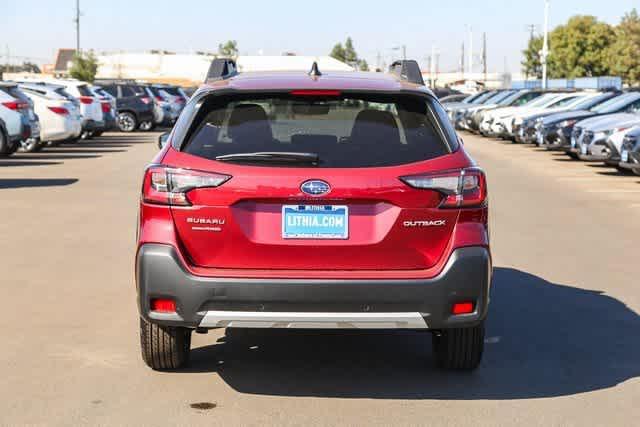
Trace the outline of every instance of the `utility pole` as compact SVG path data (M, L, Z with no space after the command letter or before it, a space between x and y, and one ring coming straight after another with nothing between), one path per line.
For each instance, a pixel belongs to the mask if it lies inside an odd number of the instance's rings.
M549 0L545 0L544 15L544 30L543 45L541 53L542 74L542 88L546 90L548 86L547 75L547 58L549 53L548 38L548 31L549 9Z
M432 43L431 49L431 53L429 63L430 66L429 69L431 84L431 89L435 88L436 75L435 47Z
M76 0L76 9L74 23L75 21L76 31L76 53L79 54L80 52L80 9L79 0Z
M529 46L533 45L532 44L533 38L534 40L535 34L536 24L530 24L526 26L526 27L530 34L529 42ZM528 78L528 72L529 71L525 70L525 80L529 79Z
M469 27L469 51L468 53L469 57L468 66L468 70L469 74L473 74L473 32L472 27Z
M464 79L465 63L465 46L464 42L462 42L461 47L460 66L461 77Z
M406 52L406 45L402 45L402 48L403 60L406 60L407 59Z
M483 70L484 76L484 80L486 86L487 76L487 47L486 36L486 32L484 32L483 35L482 57Z

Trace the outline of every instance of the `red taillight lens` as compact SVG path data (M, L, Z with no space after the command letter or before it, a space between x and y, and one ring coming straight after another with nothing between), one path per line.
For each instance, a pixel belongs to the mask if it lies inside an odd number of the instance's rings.
M186 102L186 101L183 97L179 96L176 99L177 102L182 104Z
M466 301L468 302L462 302L453 304L452 309L451 311L453 315L470 314L474 312L474 304L475 303L471 302Z
M60 115L68 115L69 113L68 109L64 108L65 107L49 106L48 109L53 112Z
M165 99L162 97L158 95L159 96L155 96L155 100L160 103L165 102Z
M9 109L16 111L21 110L28 109L30 105L24 102L8 101L10 102L3 102L2 105Z
M148 203L181 206L188 206L191 204L186 194L191 190L201 188L206 188L217 187L223 184L231 178L231 176L221 174L184 169L180 169L161 166L152 166L147 169L144 180L142 197L144 202Z
M147 97L141 97L140 100L145 104L149 104L151 102L151 98Z
M176 313L176 302L171 299L152 299L150 302L151 311L166 313Z
M91 104L94 102L94 98L90 96L81 96L79 99L82 104Z
M337 90L294 90L289 93L294 96L301 96L332 97L337 97L341 95L341 91Z
M445 198L440 207L445 208L464 208L477 207L483 205L487 198L487 191L486 178L484 172L478 168L466 168L468 169L446 171L438 173L401 177L400 179L408 185L414 188L432 190L437 191L443 194Z
M101 102L101 106L102 110L103 113L107 113L111 111L111 106L109 102L107 101L103 102Z

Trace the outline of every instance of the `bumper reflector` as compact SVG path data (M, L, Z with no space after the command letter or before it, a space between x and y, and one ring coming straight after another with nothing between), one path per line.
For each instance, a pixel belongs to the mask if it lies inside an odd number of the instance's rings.
M167 313L176 313L176 304L174 300L168 299L152 299L150 306L152 311Z
M474 304L471 302L463 302L459 303L455 303L452 308L452 314L454 315L467 314L473 313L474 309Z

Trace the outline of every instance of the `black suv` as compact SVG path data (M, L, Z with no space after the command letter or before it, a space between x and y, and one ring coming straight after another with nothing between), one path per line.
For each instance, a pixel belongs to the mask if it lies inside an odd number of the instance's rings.
M116 98L118 115L117 118L117 125L120 131L125 132L131 132L137 129L146 130L151 130L154 125L154 121L153 110L154 106L153 101L145 91L143 86L131 81L109 80L100 80L95 83L101 86L104 90Z

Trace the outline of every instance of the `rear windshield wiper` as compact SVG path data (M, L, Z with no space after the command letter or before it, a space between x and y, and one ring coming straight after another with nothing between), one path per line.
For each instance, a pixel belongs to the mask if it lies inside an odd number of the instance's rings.
M232 162L236 161L241 162L260 162L283 163L295 163L317 165L319 162L319 155L315 153L299 152L254 152L252 153L239 153L216 156L214 160Z

